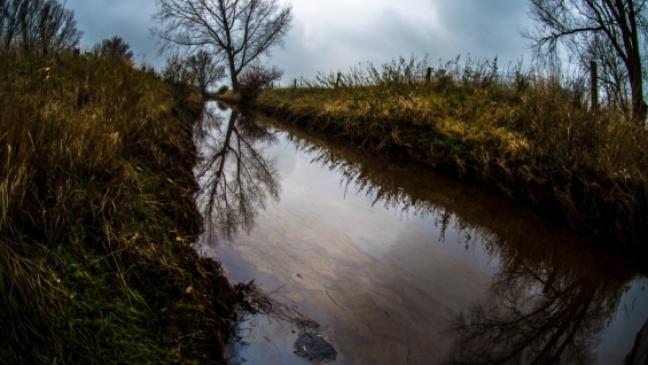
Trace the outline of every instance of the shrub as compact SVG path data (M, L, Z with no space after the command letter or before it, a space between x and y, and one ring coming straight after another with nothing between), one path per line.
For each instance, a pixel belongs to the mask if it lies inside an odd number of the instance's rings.
M223 85L219 87L216 93L217 95L221 95L224 94L229 91L229 86L225 85Z
M253 65L248 68L239 76L239 80L241 100L242 103L250 102L256 99L263 90L271 85L271 83L280 79L283 73L275 67L271 68L266 68L259 65Z

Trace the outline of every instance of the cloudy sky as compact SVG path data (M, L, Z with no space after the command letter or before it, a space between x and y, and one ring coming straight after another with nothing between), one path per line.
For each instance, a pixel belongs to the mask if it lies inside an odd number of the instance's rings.
M504 62L528 59L529 43L519 34L530 26L527 13L529 1L523 0L292 0L294 20L283 46L274 49L268 61L285 71L285 80L301 77L311 78L318 71L344 70L360 62L369 61L381 63L400 55L428 55L433 59L450 59L458 55L491 58L496 56ZM158 54L156 41L150 36L150 28L154 26L152 16L156 10L155 0L67 0L66 6L74 10L79 28L84 32L83 45L88 47L104 38L119 35L130 44L138 59L160 66L165 62Z

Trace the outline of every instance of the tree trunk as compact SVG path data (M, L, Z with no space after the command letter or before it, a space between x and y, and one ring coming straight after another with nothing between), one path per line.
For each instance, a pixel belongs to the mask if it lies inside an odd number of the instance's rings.
M235 71L231 70L230 69L231 81L232 85L232 89L234 92L238 92L240 88L239 82L238 80L238 76Z
M232 55L228 55L229 72L230 74L233 92L238 92L240 88L240 86L238 80L238 73L236 68L235 61L234 57Z
M635 122L643 126L646 120L648 108L644 100L642 66L638 48L634 48L629 55L627 63L628 75L629 81L630 81L632 105L632 117Z
M631 87L633 110L633 119L642 126L645 124L648 107L644 101L643 86L642 61L640 53L640 46L638 32L637 21L633 2L631 0L628 4L630 34L628 34L629 42L633 47L628 52L629 63L628 68Z
M591 104L591 111L597 111L599 103L598 96L599 89L598 84L598 66L596 61L590 61L590 82Z
M648 108L644 99L642 80L640 65L638 65L638 70L635 69L630 75L631 86L632 100L633 118L635 122L642 126L645 125Z
M233 92L238 92L240 88L240 86L236 76L233 76L231 80L232 84L232 88Z

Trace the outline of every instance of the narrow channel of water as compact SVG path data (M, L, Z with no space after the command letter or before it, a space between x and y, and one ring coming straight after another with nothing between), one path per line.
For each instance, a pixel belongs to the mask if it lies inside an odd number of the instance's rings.
M635 336L648 317L648 281L626 261L596 250L572 233L475 186L434 173L417 165L392 161L325 142L301 132L209 105L205 121L195 133L204 161L196 170L203 191L197 200L210 224L199 249L221 261L229 277L236 282L254 281L266 294L319 324L318 333L337 350L334 364L431 364L458 361L469 364L508 359L510 363L530 363L537 358L549 363L581 363L620 364L632 348ZM243 341L233 344L232 364L309 364L293 352L300 332L295 324L259 315L240 324Z

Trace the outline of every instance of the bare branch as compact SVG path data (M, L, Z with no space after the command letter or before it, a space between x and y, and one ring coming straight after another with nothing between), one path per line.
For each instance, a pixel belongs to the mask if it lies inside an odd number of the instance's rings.
M607 92L615 95L609 95L608 100L623 100L628 96L619 94L630 88L632 102L633 118L640 123L645 123L647 111L643 90L644 59L641 48L640 40L648 38L648 24L645 13L646 0L531 0L531 14L537 25L534 33L529 36L535 41L537 52L555 56L560 47L578 60L585 70L593 59L603 66L601 77L605 82ZM624 71L620 72L619 64L623 65Z
M66 9L57 0L1 0L0 5L0 40L4 49L20 46L26 50L38 49L43 52L64 50L78 46L81 34L77 29L73 11Z

